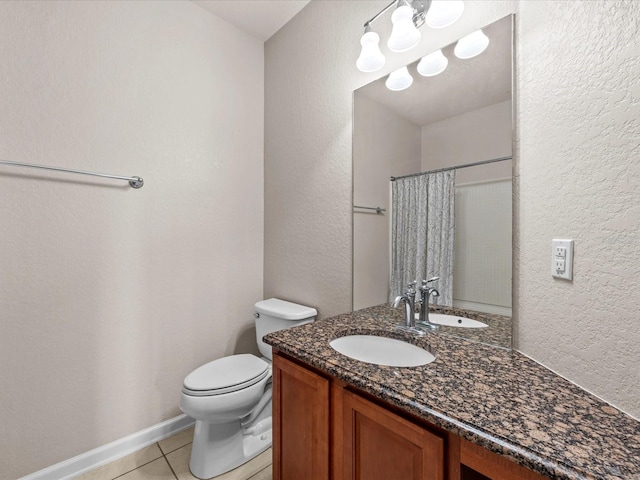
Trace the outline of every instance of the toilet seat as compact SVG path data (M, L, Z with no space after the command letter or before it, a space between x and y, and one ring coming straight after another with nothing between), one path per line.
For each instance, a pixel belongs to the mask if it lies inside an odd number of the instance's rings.
M238 391L256 384L269 375L270 371L269 364L263 360L251 354L240 354L221 358L208 363L194 370L185 378L182 391L187 395L196 396L213 396Z

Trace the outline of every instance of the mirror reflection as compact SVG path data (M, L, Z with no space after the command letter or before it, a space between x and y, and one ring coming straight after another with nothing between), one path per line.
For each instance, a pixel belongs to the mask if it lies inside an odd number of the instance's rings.
M417 281L417 291L423 280L440 277L429 285L437 290L429 299L434 319L449 314L439 332L506 347L511 346L512 261L512 15L482 28L489 44L483 52L471 58L457 58L454 43L406 67L413 80L409 88L395 92L386 85L388 78L382 78L354 92L353 176L354 180L353 246L353 310L387 303L406 292L409 282ZM487 328L464 328L475 323L468 320L481 321Z

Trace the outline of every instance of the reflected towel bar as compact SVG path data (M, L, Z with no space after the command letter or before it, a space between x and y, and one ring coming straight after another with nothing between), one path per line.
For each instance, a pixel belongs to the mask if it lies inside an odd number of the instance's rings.
M130 177L105 174L76 170L47 166L25 163L15 162L3 160L0 160L0 164L7 165L35 168L65 172L86 175L123 180L127 180L132 188L139 189L145 184L142 178L136 176Z
M377 214L381 214L384 212L386 212L386 209L379 207L370 207L360 206L354 205L353 207L355 208L371 210L375 210Z

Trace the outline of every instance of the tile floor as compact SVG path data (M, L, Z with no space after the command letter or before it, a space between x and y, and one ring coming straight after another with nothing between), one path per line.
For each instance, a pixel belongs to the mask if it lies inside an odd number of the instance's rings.
M193 434L193 426L175 435L109 464L100 467L76 478L76 480L190 480L197 479L190 473L188 465L191 451L191 445ZM272 450L269 449L247 463L223 475L216 477L216 480L272 480Z

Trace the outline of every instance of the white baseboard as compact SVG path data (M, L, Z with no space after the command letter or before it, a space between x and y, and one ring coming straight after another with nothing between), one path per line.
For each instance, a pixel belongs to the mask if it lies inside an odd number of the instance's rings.
M123 457L152 444L169 437L193 425L195 421L186 415L181 415L174 418L158 424L82 454L23 477L18 480L69 480L98 467Z

